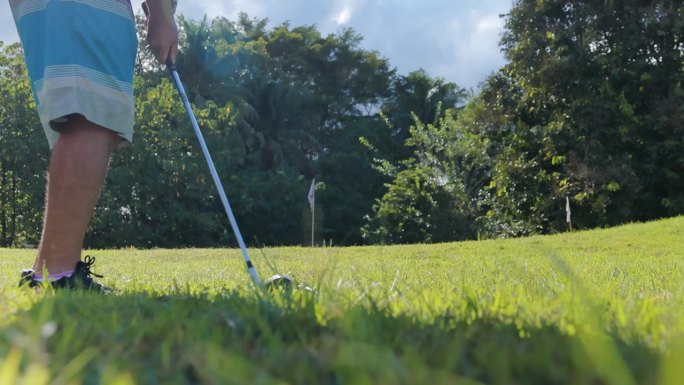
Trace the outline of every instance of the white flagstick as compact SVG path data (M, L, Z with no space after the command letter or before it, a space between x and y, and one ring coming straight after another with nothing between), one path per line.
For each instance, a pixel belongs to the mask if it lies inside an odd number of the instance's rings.
M313 179L312 182L308 195L308 199L310 204L310 207L312 212L311 231L311 247L314 247L314 243L315 215L315 179Z
M566 222L567 222L569 226L569 230L572 231L571 212L569 197L567 195L566 198Z

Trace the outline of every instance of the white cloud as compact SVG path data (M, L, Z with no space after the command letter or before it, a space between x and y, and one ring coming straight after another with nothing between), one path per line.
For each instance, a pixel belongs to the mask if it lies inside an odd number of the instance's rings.
M336 27L348 24L359 8L363 8L363 3L358 0L343 0L339 2L338 6L333 8L333 17L331 18L334 22Z
M348 6L344 6L342 10L338 13L334 19L334 21L338 24L336 25L341 25L345 24L350 20L351 16L351 10Z
M451 21L449 29L451 35L457 37L449 42L446 46L440 48L445 54L447 59L438 63L435 69L438 74L463 86L475 88L479 84L492 72L502 66L505 62L498 45L504 22L497 13L483 13L477 10L470 10L466 19L455 19Z

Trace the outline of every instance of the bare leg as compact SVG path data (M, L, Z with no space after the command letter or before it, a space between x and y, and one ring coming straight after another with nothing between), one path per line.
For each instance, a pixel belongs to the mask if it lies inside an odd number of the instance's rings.
M73 269L80 258L85 234L106 176L112 152L121 139L113 132L86 120L81 115L73 115L69 120L53 148L50 160L43 230L37 257L33 269L39 273L45 268L52 274L58 274Z

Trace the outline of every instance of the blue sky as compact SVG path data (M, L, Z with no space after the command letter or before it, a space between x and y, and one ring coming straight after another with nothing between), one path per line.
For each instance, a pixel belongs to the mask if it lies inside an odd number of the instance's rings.
M337 32L342 28L351 27L364 37L363 48L379 51L403 75L423 67L431 76L438 76L467 88L476 89L485 78L504 64L504 59L497 45L503 26L503 20L499 16L508 12L513 0L286 0L179 0L179 12L188 17L199 19L205 14L209 17L224 16L234 20L241 10L253 17L267 18L275 25L289 20L291 25L314 24L325 34ZM18 40L7 1L0 0L0 40L7 42ZM140 9L141 0L131 0L135 10Z

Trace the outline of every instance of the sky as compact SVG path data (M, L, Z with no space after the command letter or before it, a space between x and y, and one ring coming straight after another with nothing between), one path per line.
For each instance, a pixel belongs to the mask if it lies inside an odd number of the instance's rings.
M346 28L352 28L365 38L361 45L365 49L377 51L388 59L401 75L423 68L430 76L443 78L460 86L475 90L487 76L505 64L505 60L498 45L504 22L500 15L507 13L512 5L512 0L194 0L179 0L178 12L189 18L200 19L205 15L210 19L219 15L235 20L239 12L246 12L250 17L268 18L272 26L289 20L291 26L314 24L324 34L334 33ZM0 0L0 41L11 42L19 41L7 0ZM142 0L131 0L135 11L139 11Z

